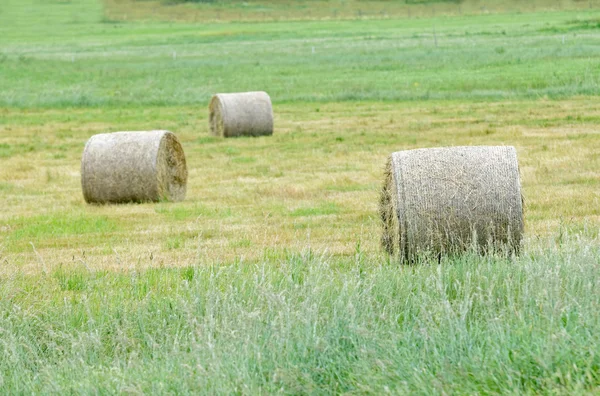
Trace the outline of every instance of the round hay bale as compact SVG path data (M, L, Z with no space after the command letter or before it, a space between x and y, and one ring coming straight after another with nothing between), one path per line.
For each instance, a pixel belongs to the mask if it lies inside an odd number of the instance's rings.
M522 198L517 157L515 147L491 146L464 147L420 149L396 152L389 157L385 173L385 180L380 199L380 214L383 224L382 246L388 253L399 256L402 261L412 262L423 253L438 255L461 252L475 246L479 252L485 252L503 250L518 253L524 228Z
M209 118L210 130L213 135L227 137L273 135L273 114L271 101L269 95L265 92L247 92L241 93L217 94L213 96L209 105Z
M81 180L83 193L86 203L116 203L158 201L162 200L179 201L185 198L187 182L187 170L184 152L180 143L175 135L168 131L149 131L145 132L119 132L94 135L87 142L83 153L81 165Z

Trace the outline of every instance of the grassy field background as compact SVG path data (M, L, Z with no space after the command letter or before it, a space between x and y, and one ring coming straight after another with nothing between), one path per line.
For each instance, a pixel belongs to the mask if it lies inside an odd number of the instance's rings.
M97 387L111 393L225 392L478 393L577 393L598 391L600 354L598 313L600 197L600 107L600 4L594 1L476 2L410 4L380 1L242 2L174 5L151 1L78 1L4 0L0 5L0 201L5 209L0 212L0 389L9 392L90 392ZM523 256L515 259L465 257L405 268L389 261L379 248L380 227L376 207L386 157L393 151L422 147L482 144L516 146L526 204L526 238ZM91 135L108 131L169 129L178 135L186 152L190 176L185 202L110 206L86 206L81 195L79 167L83 145ZM212 93L265 89L273 99L275 115L275 136L223 140L208 135L207 105Z
M283 0L276 1L262 0L236 1L191 0L105 0L105 18L110 21L123 21L134 20L179 22L232 21L261 21L377 19L424 18L445 16L483 15L487 14L574 10L590 10L598 7L598 0L530 0L525 2L517 0L401 0L397 1L379 0Z

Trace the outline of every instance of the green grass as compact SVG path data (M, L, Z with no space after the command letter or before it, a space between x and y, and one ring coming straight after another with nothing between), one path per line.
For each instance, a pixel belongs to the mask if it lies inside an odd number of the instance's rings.
M307 251L254 265L216 263L179 269L148 270L140 273L88 272L83 266L58 269L50 275L32 278L18 275L1 282L0 323L0 379L4 393L197 393L216 394L245 393L380 393L595 394L600 388L600 350L597 338L599 301L598 292L600 251L586 240L570 240L565 247L533 250L517 261L470 256L405 268L378 260L364 259L358 250L355 258L340 260Z
M12 235L14 239L60 237L60 236L80 234L95 232L102 232L114 229L114 225L109 222L105 217L92 217L83 215L75 216L68 214L57 214L50 216L40 216L36 218L31 218L16 220L16 224L23 223L23 228L18 228Z
M597 394L600 390L599 293L600 170L599 109L600 12L595 2L545 1L435 2L416 5L398 1L318 0L269 2L265 0L168 5L155 1L77 1L5 0L0 2L0 223L0 394L187 394L331 394ZM513 145L517 148L526 207L526 236L521 258L479 257L471 254L403 267L382 254L377 204L386 157L395 150L453 145ZM190 174L185 202L119 205L86 205L80 192L80 158L86 140L93 134L112 131L168 129L178 134L185 151ZM266 89L274 102L275 132L272 137L220 139L208 134L207 103L213 92Z
M308 1L288 0L246 0L187 2L175 0L105 0L105 16L103 20L107 22L125 22L133 20L180 22L228 22L234 20L250 22L267 21L378 19L398 19L429 18L437 16L454 16L538 12L562 10L586 10L598 7L598 0L530 0L526 2L518 0L488 0L484 2L477 0L399 0L395 1L383 0L312 0Z
M22 251L29 243L37 247L62 247L74 244L80 247L87 244L95 244L117 229L118 225L115 221L104 216L92 216L82 213L78 214L65 212L38 216L17 218L12 221L12 232L6 240L6 246L14 251ZM95 238L89 239L90 234Z
M595 9L536 14L499 14L400 20L306 21L291 22L176 24L156 23L106 24L101 19L70 22L40 34L37 22L16 32L9 24L0 30L3 57L0 66L0 105L8 107L49 107L205 105L214 92L264 89L270 93L275 103L303 101L409 100L448 99L494 100L547 97L556 98L599 93L600 71L595 23L600 15ZM63 3L65 19L81 9L81 4ZM73 30L83 24L85 29L75 34ZM89 0L91 13L97 12Z

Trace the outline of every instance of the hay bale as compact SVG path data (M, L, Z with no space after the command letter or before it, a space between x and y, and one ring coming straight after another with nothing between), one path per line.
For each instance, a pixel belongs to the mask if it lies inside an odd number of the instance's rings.
M213 135L227 137L273 135L273 114L271 101L269 95L264 92L247 92L244 93L217 94L213 96L209 105L209 118L210 130Z
M186 193L187 175L185 156L181 145L175 135L168 131L149 131L145 132L119 132L94 135L87 142L83 153L81 165L81 182L85 201L89 203L115 203L157 201L162 200L179 201L184 199Z
M523 208L517 157L515 147L487 146L407 150L393 153L388 160L385 175L385 181L380 200L380 214L383 224L382 245L387 252L393 255L397 254L401 260L412 262L419 254L428 253L437 255L464 251L475 245L481 253L500 249L518 253L523 231Z

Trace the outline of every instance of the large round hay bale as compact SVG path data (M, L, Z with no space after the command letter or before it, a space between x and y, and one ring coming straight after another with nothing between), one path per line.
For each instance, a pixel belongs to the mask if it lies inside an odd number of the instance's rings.
M168 131L148 131L146 132L119 132L94 135L87 142L83 153L81 165L81 180L84 198L89 203L115 203L157 201L163 200L178 201L183 200L186 194L187 170L184 152L176 136Z
M380 213L383 224L382 246L391 254L397 254L401 260L412 262L418 256L425 253L436 255L461 252L476 246L479 252L499 251L518 252L524 227L522 198L517 157L515 147L489 146L420 149L396 152L391 155L387 163L385 181L380 200Z
M227 137L273 135L273 114L271 101L269 95L265 92L247 92L241 93L217 94L213 96L209 105L209 118L210 130L213 135Z

